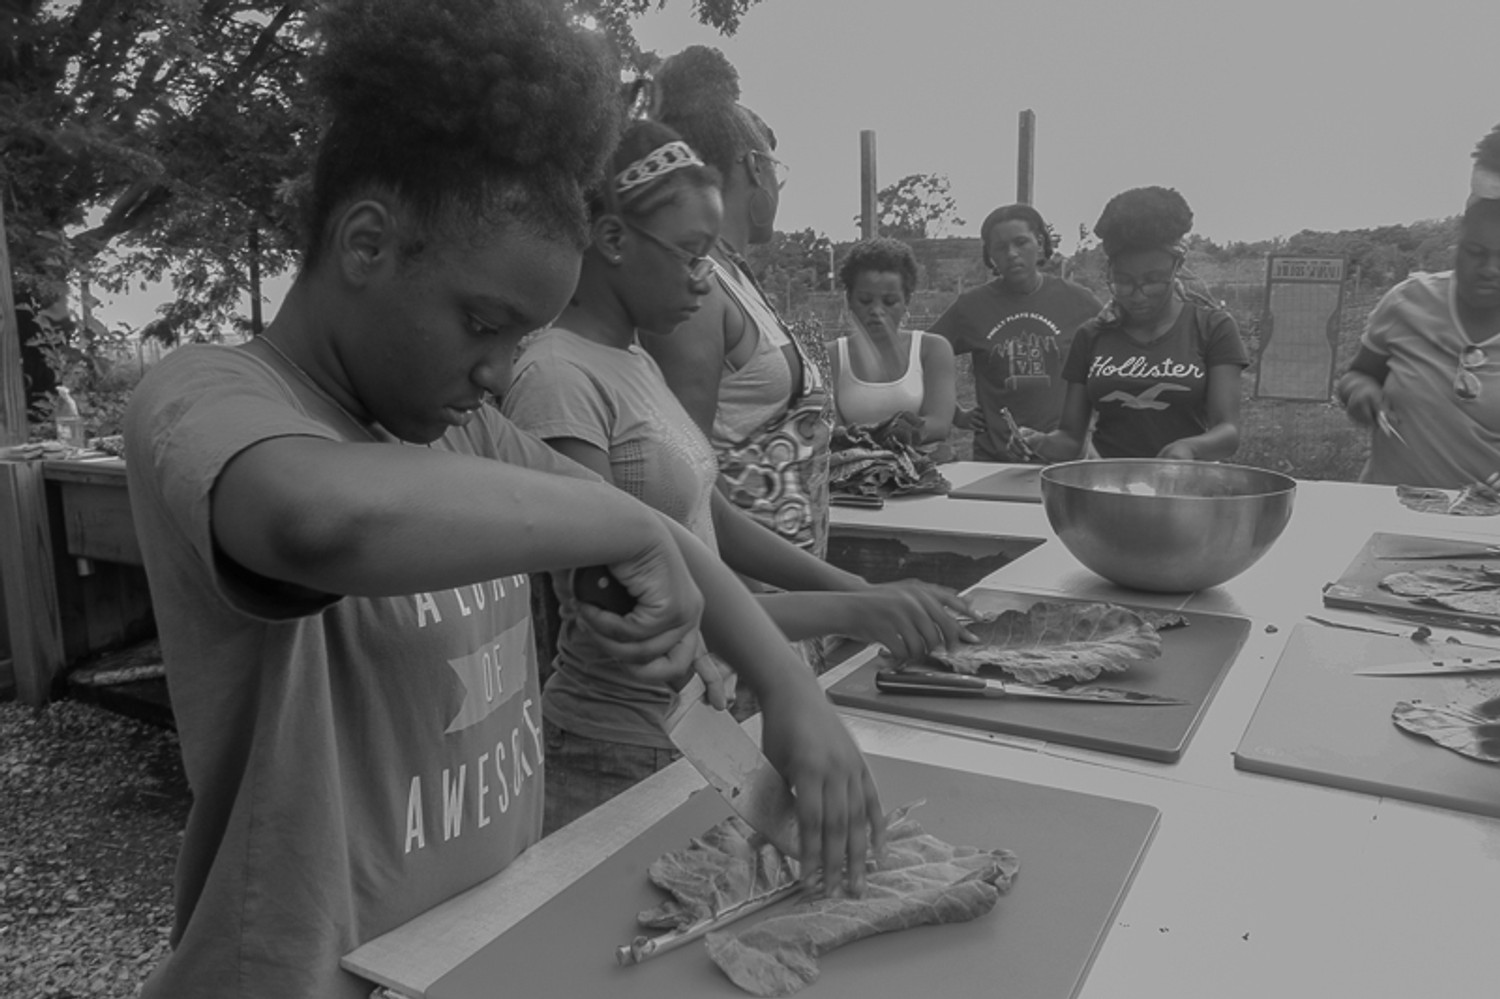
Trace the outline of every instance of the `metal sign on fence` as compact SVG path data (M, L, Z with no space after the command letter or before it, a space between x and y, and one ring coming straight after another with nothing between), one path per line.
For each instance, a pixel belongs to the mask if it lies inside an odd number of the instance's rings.
M1326 402L1332 395L1346 264L1342 257L1319 257L1273 254L1268 257L1265 304L1261 328L1256 394L1260 398Z

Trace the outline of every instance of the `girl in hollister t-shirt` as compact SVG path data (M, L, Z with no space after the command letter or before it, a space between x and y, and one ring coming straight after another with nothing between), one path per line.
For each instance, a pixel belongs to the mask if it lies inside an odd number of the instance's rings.
M1058 429L1047 434L1023 427L1022 438L1045 459L1059 462L1080 457L1091 420L1095 422L1091 442L1101 457L1157 457L1174 459L1219 460L1231 457L1238 448L1239 378L1248 360L1233 317L1201 297L1184 291L1178 275L1184 256L1181 240L1191 228L1192 211L1176 190L1152 187L1128 190L1110 200L1095 227L1107 257L1112 301L1103 314L1080 327L1062 370L1068 391Z

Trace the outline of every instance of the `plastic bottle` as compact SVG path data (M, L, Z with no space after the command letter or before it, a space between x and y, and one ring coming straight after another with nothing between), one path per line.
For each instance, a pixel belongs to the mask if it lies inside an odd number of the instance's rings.
M56 390L57 398L54 408L54 415L56 438L62 444L70 448L81 448L85 447L83 421L79 414L78 407L68 388L64 386L58 386Z

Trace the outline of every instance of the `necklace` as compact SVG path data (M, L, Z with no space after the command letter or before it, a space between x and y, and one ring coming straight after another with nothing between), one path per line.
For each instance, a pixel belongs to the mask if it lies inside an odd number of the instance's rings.
M383 442L381 437L377 436L369 423L360 419L350 412L338 399L321 387L311 375L265 334L261 334L257 339L268 347L297 374L302 381L316 394L331 405L348 420L363 431L372 441Z

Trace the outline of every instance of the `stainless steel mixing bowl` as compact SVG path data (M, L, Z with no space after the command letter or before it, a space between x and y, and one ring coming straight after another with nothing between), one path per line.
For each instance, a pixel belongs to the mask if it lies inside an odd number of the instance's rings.
M1107 459L1064 463L1046 467L1040 475L1043 504L1052 528L1069 551L1088 568L1116 584L1135 589L1162 592L1188 592L1214 586L1237 576L1260 558L1281 535L1291 515L1296 481L1279 473L1231 464L1150 459Z

